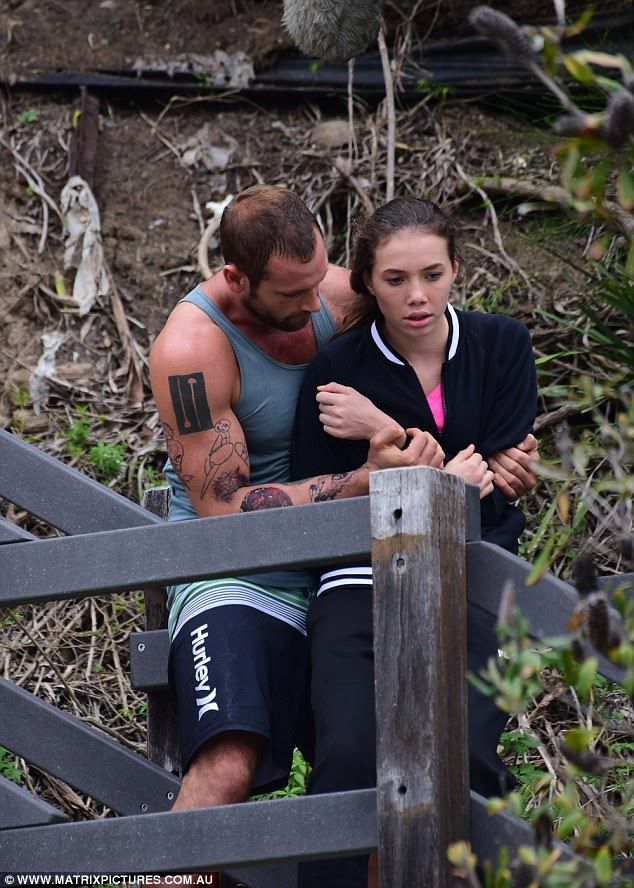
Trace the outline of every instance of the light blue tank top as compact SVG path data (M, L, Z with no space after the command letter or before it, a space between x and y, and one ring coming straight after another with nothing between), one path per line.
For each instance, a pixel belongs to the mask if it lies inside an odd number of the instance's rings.
M233 410L243 429L249 453L251 484L285 482L290 481L290 448L297 398L308 364L287 365L273 359L252 342L241 330L231 323L217 306L197 287L181 300L197 306L223 331L231 343L240 370L240 396ZM168 460L164 471L173 491L169 517L169 521L188 520L198 516L180 480ZM279 571L248 576L249 581L285 588L312 585L313 579L309 572ZM321 296L321 310L310 315L318 349L331 339L336 329L335 324Z

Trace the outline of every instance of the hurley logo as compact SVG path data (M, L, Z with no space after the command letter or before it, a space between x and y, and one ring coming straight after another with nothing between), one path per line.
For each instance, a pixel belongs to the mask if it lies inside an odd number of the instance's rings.
M211 689L209 683L208 664L211 659L207 654L204 640L208 637L207 624L202 625L190 633L192 640L192 650L194 661L195 678L197 683L195 689L199 721L206 712L213 710L218 711L219 707L215 701L216 693L216 688ZM206 692L205 696L198 695Z

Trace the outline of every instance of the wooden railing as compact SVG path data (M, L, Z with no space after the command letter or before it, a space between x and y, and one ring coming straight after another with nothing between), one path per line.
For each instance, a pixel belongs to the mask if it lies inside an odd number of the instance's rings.
M575 590L548 574L529 589L525 583L530 565L479 538L478 493L456 478L429 468L389 470L372 474L369 497L171 524L0 430L0 496L68 534L56 539L38 539L4 520L0 521L0 607L145 589L157 614L161 608L161 589L165 584L203 578L341 563L371 555L375 580L375 643L377 718L377 789L169 813L179 780L168 768L174 752L165 736L151 752L168 770L128 750L112 738L35 697L7 679L0 679L0 745L110 807L119 817L79 823L7 780L0 780L0 869L6 872L85 873L166 873L224 869L254 888L292 888L297 860L379 851L382 885L453 885L446 856L448 843L468 838L480 860L494 860L501 845L533 844L530 828L506 814L488 817L483 799L468 789L466 726L466 600L495 615L505 583L514 582L517 605L528 618L535 637L564 634L576 602ZM131 640L133 685L148 691L155 704L153 721L167 704L167 631L158 629L135 634ZM623 672L601 657L600 672L618 682Z

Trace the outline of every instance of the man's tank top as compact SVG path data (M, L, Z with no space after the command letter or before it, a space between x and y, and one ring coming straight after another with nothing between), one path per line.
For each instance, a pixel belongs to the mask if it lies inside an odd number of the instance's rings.
M297 398L308 364L286 365L270 357L227 319L221 310L197 287L181 300L197 306L223 331L231 343L240 372L240 396L233 410L243 429L250 459L250 484L284 482L290 481L290 448ZM168 460L165 467L165 475L172 488L172 498L169 521L188 520L198 516L183 485ZM309 572L279 571L248 576L251 582L286 588L312 585L312 576ZM321 296L321 309L310 316L318 349L330 340L336 329L335 324Z

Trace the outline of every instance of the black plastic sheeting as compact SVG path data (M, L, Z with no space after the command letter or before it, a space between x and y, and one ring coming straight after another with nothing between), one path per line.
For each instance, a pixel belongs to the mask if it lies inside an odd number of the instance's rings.
M96 93L107 92L208 95L210 99L231 96L259 99L295 100L302 97L333 96L346 94L348 85L348 65L308 59L298 54L288 53L272 66L258 73L248 87L238 89L219 86L207 86L191 74L175 74L170 77L161 71L102 70L79 72L68 71L33 74L2 85L9 90L32 89L40 90L85 87ZM492 94L512 90L543 89L539 81L522 65L505 55L484 38L471 37L428 44L410 56L401 81L400 95L405 99L420 98L428 92L442 91L458 97ZM593 27L565 47L571 51L586 46L606 52L634 57L634 13ZM380 99L385 92L379 52L373 51L360 56L354 61L354 93Z

